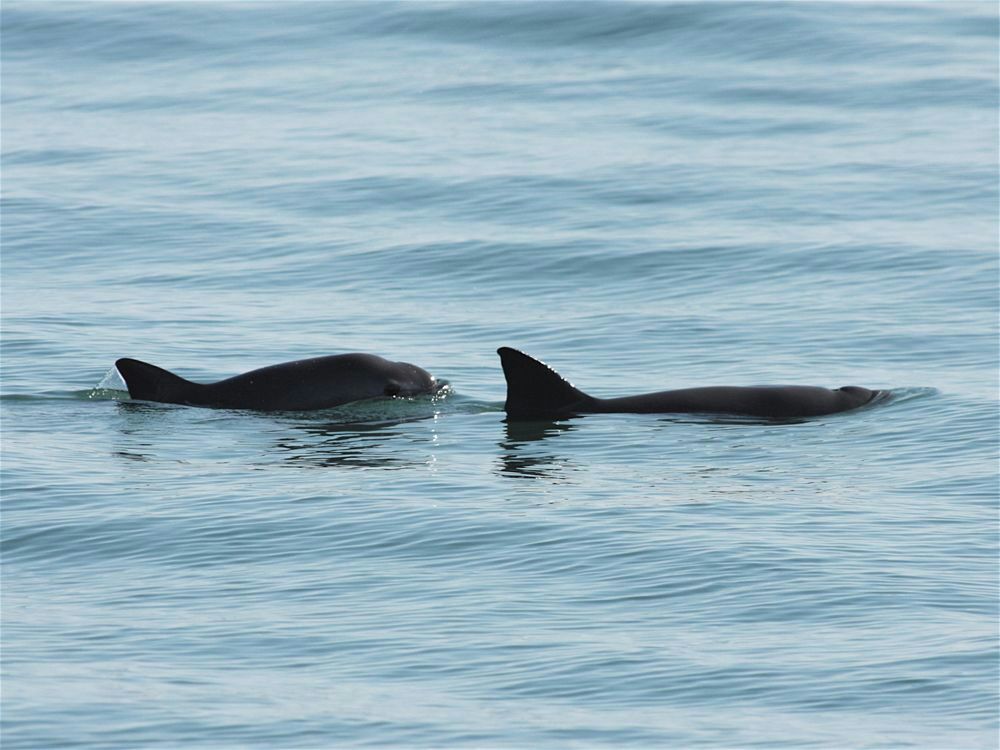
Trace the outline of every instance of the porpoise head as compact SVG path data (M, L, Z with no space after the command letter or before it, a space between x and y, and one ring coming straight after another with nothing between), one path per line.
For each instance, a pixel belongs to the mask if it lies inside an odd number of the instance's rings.
M446 384L434 378L429 372L415 365L405 362L394 362L394 370L385 387L385 395L407 397L430 393L436 393Z
M849 408L855 408L861 406L870 402L880 395L881 391L869 389L857 386L845 386L837 389L837 392L845 396L850 404Z

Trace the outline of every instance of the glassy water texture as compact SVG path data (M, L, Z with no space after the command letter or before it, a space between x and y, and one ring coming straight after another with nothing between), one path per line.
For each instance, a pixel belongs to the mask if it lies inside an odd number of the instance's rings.
M2 726L3 747L856 747L995 748L998 742L997 329L997 11L993 3L835 3L79 4L10 2L3 5ZM204 383L286 359L362 350L419 364L452 384L445 398L366 402L316 414L260 414L131 402L107 374L118 356L142 358ZM506 423L497 346L515 346L545 360L587 392L604 397L695 385L782 382L892 389L892 400L857 412L785 423L693 415L599 415L548 423Z

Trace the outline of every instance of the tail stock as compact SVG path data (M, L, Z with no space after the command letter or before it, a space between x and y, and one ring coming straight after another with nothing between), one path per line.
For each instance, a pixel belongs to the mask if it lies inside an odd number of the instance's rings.
M513 348L502 347L496 351L500 357L507 384L507 395L505 406L508 418L525 420L536 419L550 419L569 416L592 404L594 399L576 388L549 366Z

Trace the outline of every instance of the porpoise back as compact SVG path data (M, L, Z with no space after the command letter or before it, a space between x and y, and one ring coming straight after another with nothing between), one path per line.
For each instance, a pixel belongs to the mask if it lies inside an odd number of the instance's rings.
M626 397L603 399L593 397L576 388L547 365L513 348L503 347L498 350L507 383L506 411L509 419L551 419L589 413L721 413L775 419L822 416L854 409L871 401L881 392L855 386L832 389L814 386L779 385L769 386L713 386L671 390Z
M282 410L295 411L325 409L360 400L382 397L409 396L434 392L439 385L427 371L406 362L393 362L372 354L351 353L293 361L262 368L210 384L195 383L154 365L128 358L119 359L115 364L133 399L208 407L277 411Z

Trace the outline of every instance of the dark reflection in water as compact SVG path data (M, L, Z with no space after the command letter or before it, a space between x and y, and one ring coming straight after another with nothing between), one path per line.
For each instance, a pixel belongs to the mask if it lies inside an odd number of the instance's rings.
M590 418L586 415L577 415L557 421L504 421L505 439L498 444L502 452L498 460L497 474L511 477L534 478L558 478L564 476L567 469L572 467L572 460L566 452L558 453L553 449L558 445L558 440L549 440L574 430L581 429L580 421ZM808 419L789 419L777 420L735 415L707 414L676 414L654 415L637 414L632 416L638 420L656 419L657 423L679 425L700 425L708 429L720 427L736 427L745 428L787 426L808 423ZM539 443L550 441L544 450Z
M548 451L539 450L537 443L570 431L577 429L576 425L568 421L518 421L504 420L505 439L498 443L502 452L498 461L498 474L506 476L526 478L552 478L560 476L569 464L568 459Z
M701 414L683 414L655 415L659 422L684 425L730 426L739 427L756 426L769 427L785 425L805 424L811 422L809 418L802 417L786 418L771 418L739 415L705 413Z
M116 407L121 414L130 415L139 415L160 413L166 411L179 408L189 408L174 404L170 404L148 401L139 401L127 399L116 402Z
M277 441L274 447L281 453L284 461L295 464L333 467L397 469L419 465L429 460L427 453L418 449L423 443L429 447L434 443L434 430L413 433L405 430L404 425L419 421L433 420L435 415L431 415L381 422L292 422L287 425L295 429Z
M120 457L135 460L150 460L158 455L176 458L191 450L223 460L231 459L225 445L248 446L254 455L244 457L252 463L286 463L311 466L394 469L420 465L430 460L437 433L432 425L440 413L437 402L430 400L392 399L357 403L320 412L291 412L271 413L218 409L199 409L178 405L131 401L121 401L117 405L123 418L119 431L125 443L116 452ZM406 429L412 423L429 421L432 429ZM227 436L220 443L220 430Z
M121 400L115 403L117 412L123 419L119 426L119 432L125 442L112 452L119 457L134 461L151 461L155 453L155 443L149 436L145 427L149 421L178 406L141 401Z

